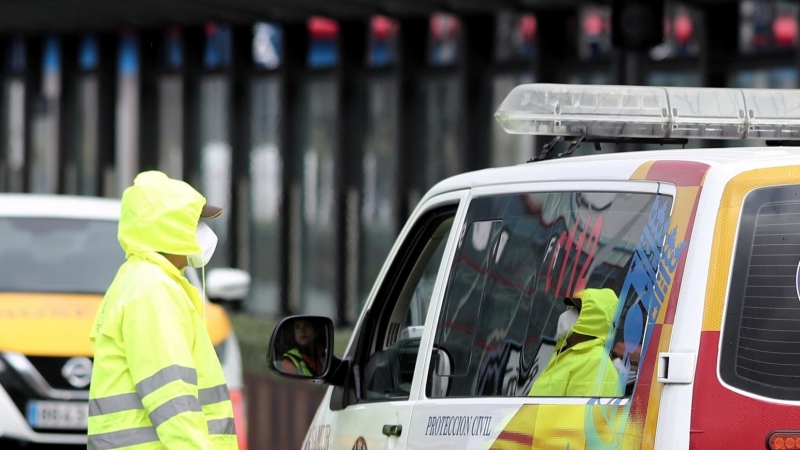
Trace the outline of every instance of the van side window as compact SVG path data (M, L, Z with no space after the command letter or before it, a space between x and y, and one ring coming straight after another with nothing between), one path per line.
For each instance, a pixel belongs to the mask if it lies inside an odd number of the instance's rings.
M756 189L749 193L744 200L735 250L723 330L719 369L722 380L733 387L758 395L779 400L800 400L800 308L798 268L800 262L800 184Z
M435 336L434 359L451 358L446 364L435 364L433 370L438 380L448 379L446 392L430 381L425 392L429 398L446 397L518 396L622 397L631 395L636 381L639 354L643 346L650 313L633 291L619 299L630 273L637 245L645 238L661 244L664 234L653 234L653 223L668 221L672 202L670 197L639 193L595 192L550 192L482 197L471 200L462 237L456 250Z
M371 337L369 355L365 357L363 367L362 398L367 401L400 400L408 398L414 375L421 337L426 325L426 319L434 287L455 215L455 208L448 208L423 219L406 241L407 245L398 254L394 266L378 292L378 299L375 303L377 322L373 330L366 334Z

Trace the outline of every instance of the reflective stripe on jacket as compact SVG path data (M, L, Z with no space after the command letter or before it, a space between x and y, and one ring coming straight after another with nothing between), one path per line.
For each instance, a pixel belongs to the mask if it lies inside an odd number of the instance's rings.
M195 237L198 218L206 200L186 183L169 179L159 172L146 172L139 175L123 195L118 237L127 257L102 302L90 335L94 345L94 364L89 403L88 448L98 450L121 448L140 449L238 449L232 405L223 372L204 322L204 302L197 290L160 252L178 255L198 254L200 250Z

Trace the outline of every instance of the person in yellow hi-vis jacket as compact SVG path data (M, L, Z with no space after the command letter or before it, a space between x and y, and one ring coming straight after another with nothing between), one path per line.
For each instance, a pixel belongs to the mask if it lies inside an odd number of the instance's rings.
M583 397L588 401L590 397L620 397L622 393L618 371L605 344L612 331L612 324L618 303L618 297L612 289L577 289L574 295L564 299L569 308L558 318L555 351L547 366L528 392L528 396L561 398L568 397ZM503 420L502 429L497 439L488 446L493 450L553 450L595 448L620 448L621 442L615 441L617 430L605 424L604 415L613 409L615 413L614 427L625 423L623 407L591 404L559 404L543 399L543 403L525 405Z
M127 259L118 272L102 302L90 334L94 347L94 363L89 403L88 450L124 448L133 450L160 449L238 449L232 404L222 369L205 325L205 299L182 273L187 266L202 268L209 262L218 239L203 220L219 216L221 209L207 205L204 197L185 182L169 178L162 172L147 171L139 174L122 195L118 237Z
M621 395L618 372L611 359L605 345L617 306L618 298L612 289L588 289L579 292L564 301L568 304L568 309L559 319L555 352L545 369L529 391L529 396L585 397L617 397Z

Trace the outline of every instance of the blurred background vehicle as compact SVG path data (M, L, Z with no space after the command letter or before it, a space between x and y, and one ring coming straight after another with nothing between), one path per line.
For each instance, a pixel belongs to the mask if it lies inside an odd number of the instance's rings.
M86 444L89 390L92 372L93 348L88 336L103 295L126 257L116 238L120 204L118 200L97 198L27 194L0 194L0 438L29 443ZM209 333L223 367L233 402L241 448L246 448L246 412L240 351L238 341L225 311L221 306L209 302L206 313ZM246 297L249 284L249 275L239 269L210 269L205 279L207 297L237 303ZM186 268L186 276L196 287L201 288L201 275L195 269Z

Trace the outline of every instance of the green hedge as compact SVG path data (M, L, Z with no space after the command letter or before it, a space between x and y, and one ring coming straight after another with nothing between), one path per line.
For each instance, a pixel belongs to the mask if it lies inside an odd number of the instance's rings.
M228 313L241 348L243 370L246 375L261 377L284 379L267 367L266 354L272 332L279 321L277 318L260 316L246 313ZM334 351L336 356L341 357L345 351L353 329L338 329L334 336Z

